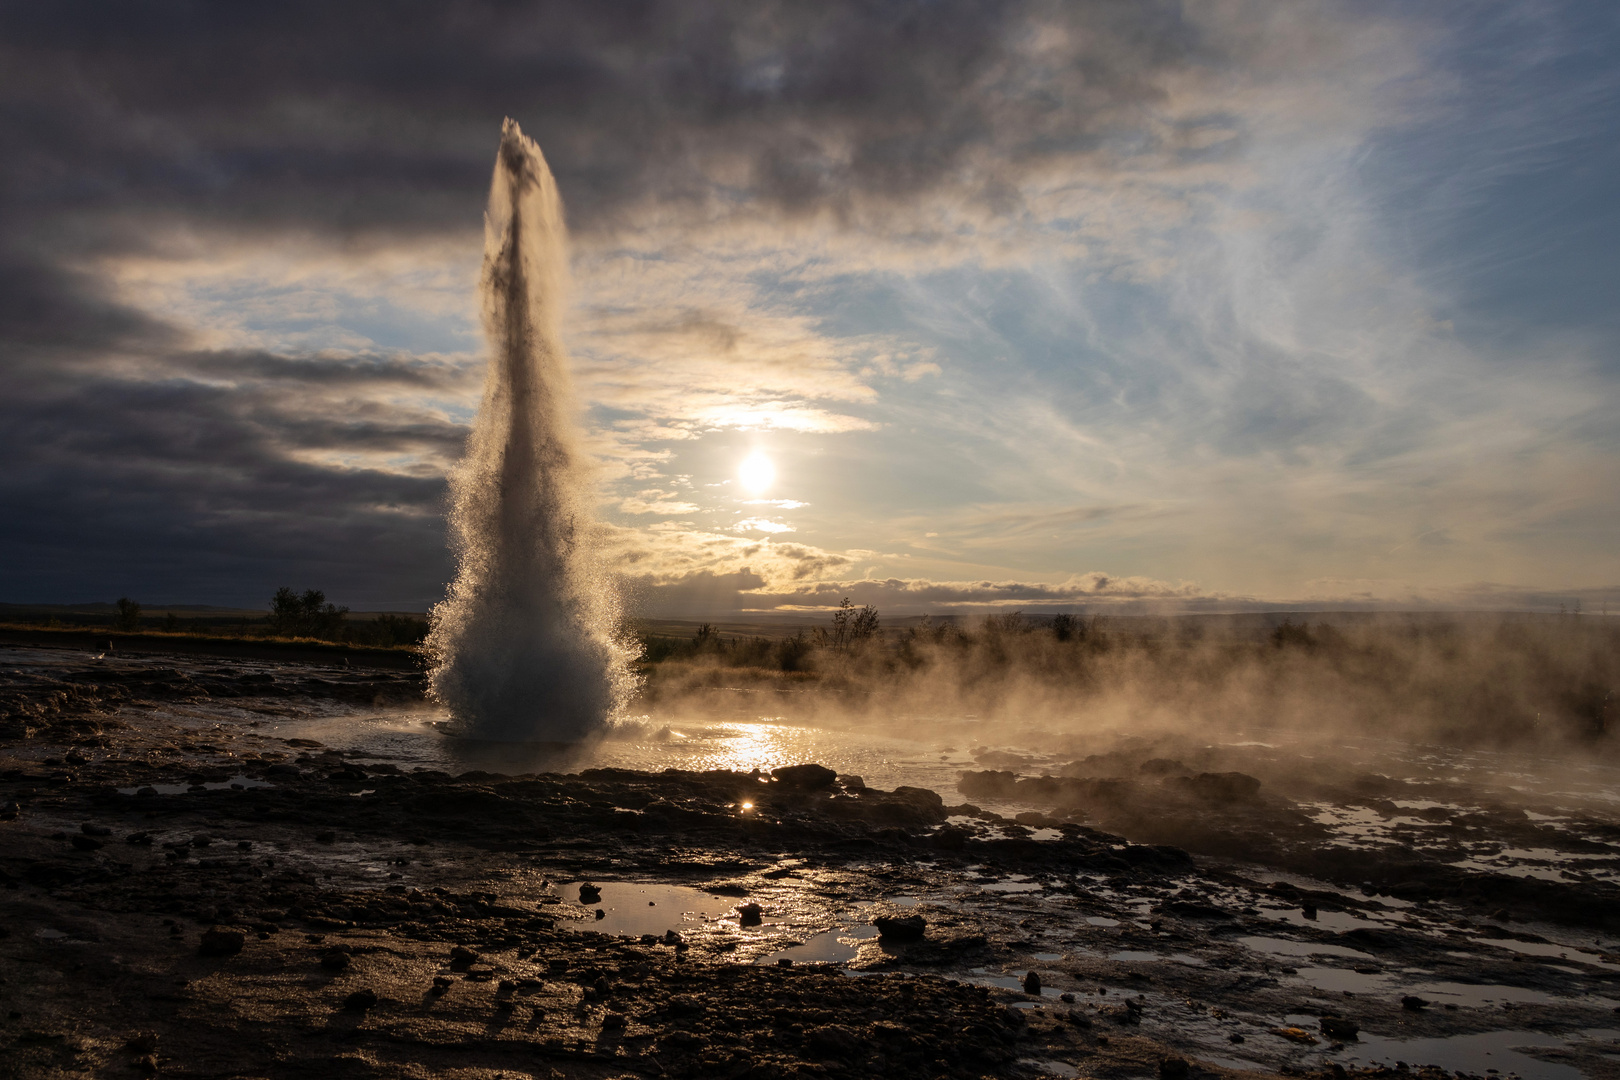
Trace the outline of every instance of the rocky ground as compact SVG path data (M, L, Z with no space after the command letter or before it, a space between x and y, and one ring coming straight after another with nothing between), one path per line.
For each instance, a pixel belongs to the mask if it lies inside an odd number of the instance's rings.
M1607 881L1466 873L1415 846L1384 857L1328 844L1318 823L1268 780L1157 759L1090 766L1128 776L1021 777L1016 770L983 769L958 791L880 790L815 767L761 773L592 771L514 776L415 769L261 731L269 721L314 703L390 704L421 696L414 673L289 665L269 671L206 661L14 665L0 658L0 1075L607 1077L1448 1075L1425 1066L1360 1068L1355 1050L1374 1041L1472 1038L1503 1030L1556 1034L1520 1074L1618 1076L1620 961L1602 945L1620 908ZM616 932L620 882L658 882L722 900L664 935ZM848 955L827 963L793 961L793 943L832 939L843 929ZM1025 801L1053 805L1015 820L978 808L1036 782ZM1523 843L1527 817L1458 824ZM1389 794L1343 789L1346 806Z

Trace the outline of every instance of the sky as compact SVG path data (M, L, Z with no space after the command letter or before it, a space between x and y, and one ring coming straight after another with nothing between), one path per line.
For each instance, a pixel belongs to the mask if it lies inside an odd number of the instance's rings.
M563 324L600 497L601 541L639 614L700 617L819 612L848 596L886 612L1236 610L1263 607L1620 608L1620 6L1570 0L927 2L175 3L0 3L0 601L42 603L115 599L262 606L276 587L315 588L356 609L427 610L454 574L445 534L445 482L478 405L485 360L476 299L485 200L503 117L514 117L545 151L569 214L573 281Z

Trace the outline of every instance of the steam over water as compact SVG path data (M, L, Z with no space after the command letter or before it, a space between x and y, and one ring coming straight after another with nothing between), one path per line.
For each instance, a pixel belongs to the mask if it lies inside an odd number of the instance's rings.
M594 549L589 485L578 449L568 364L556 327L567 279L566 227L555 181L537 145L509 120L505 121L486 213L485 253L480 290L490 356L484 395L464 459L451 475L451 524L459 571L445 601L435 607L428 646L436 661L430 688L468 736L503 741L578 741L597 734L630 688L629 651L616 636L620 600Z

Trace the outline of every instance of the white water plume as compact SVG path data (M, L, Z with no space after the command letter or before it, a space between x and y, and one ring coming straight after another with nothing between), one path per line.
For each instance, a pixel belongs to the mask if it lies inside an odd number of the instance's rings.
M503 131L486 213L485 252L480 291L490 356L484 395L464 457L450 476L452 541L459 570L445 600L434 608L428 648L435 660L430 689L468 736L503 741L577 741L597 735L631 688L630 650L617 635L620 607L617 591L594 550L589 478L579 450L568 361L556 325L568 278L566 225L555 181L537 145L508 118Z

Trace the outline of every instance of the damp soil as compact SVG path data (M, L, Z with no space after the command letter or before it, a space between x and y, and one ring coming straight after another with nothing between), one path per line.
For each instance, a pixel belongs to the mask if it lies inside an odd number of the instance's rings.
M1133 746L1058 763L979 753L953 784L877 786L835 769L536 769L531 761L460 772L290 732L303 722L418 707L421 677L410 671L184 657L122 661L0 650L0 1076L713 1077L858 1076L1620 1076L1620 891L1609 877L1620 836L1600 802L1488 787L1432 790L1379 773L1304 768L1270 748Z

